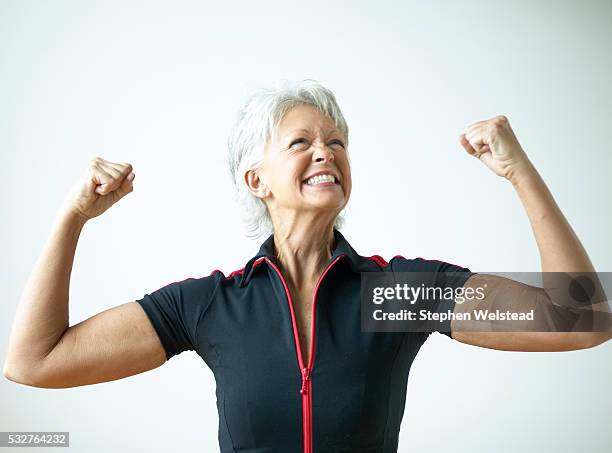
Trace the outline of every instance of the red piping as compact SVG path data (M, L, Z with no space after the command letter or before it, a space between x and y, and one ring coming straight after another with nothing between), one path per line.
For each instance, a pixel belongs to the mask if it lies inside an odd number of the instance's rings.
M388 264L388 262L383 258L379 255L373 255L369 257L367 257L368 260L372 260L373 261L378 265L382 267L386 267Z
M314 361L315 346L316 302L316 298L319 287L325 275L337 261L346 255L342 254L335 258L324 271L317 282L313 295L311 337L312 341L308 366L304 366L303 360L295 316L294 312L292 299L286 283L280 271L274 263L265 256L266 261L273 267L279 276L283 285L288 300L292 322L293 333L295 342L299 368L301 372L302 380L302 384L299 391L302 396L302 408L304 449L304 453L312 453L312 382L311 378Z
M208 275L211 276L216 272L220 272L223 275L225 279L228 279L235 275L242 275L244 272L245 267L232 271L226 278L225 275L222 271L218 269L215 269ZM264 257L262 257L258 259L252 264L253 267L261 263L264 259Z

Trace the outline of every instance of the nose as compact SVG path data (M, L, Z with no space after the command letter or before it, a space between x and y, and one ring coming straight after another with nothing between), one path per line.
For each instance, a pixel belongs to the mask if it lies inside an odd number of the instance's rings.
M313 153L313 158L315 162L333 162L334 156L332 149L323 145L316 147Z

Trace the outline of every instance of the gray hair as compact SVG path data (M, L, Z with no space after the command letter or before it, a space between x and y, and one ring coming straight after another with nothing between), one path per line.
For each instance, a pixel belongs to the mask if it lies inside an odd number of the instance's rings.
M247 237L255 239L272 234L273 224L265 203L249 191L244 180L244 175L248 170L258 168L263 159L265 143L276 134L278 126L286 114L295 107L301 105L312 105L332 119L338 129L344 136L348 148L348 126L332 92L312 78L295 82L284 80L272 87L259 89L249 95L240 110L228 138L229 155L228 160L229 168L238 201L244 209L242 219ZM336 217L334 227L339 229L344 225L346 207Z

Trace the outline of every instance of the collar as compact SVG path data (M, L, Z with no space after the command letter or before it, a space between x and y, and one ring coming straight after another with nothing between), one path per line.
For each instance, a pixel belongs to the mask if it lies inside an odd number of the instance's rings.
M328 265L341 255L343 259L348 259L351 268L356 272L372 272L380 270L380 264L369 258L361 256L357 253L342 234L335 227L333 230L335 242L331 257ZM275 255L274 240L274 236L272 233L261 245L257 254L250 259L246 264L243 270L239 286L245 286L250 280L255 268L254 263L260 258L265 257L274 263L278 265Z

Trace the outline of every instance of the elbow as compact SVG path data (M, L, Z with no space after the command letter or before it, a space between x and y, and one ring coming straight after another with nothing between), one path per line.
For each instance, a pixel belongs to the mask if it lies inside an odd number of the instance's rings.
M8 380L17 383L23 383L24 380L22 374L18 373L14 367L9 366L7 362L5 362L3 368L3 376Z
M612 337L610 332L575 332L571 333L566 333L566 351L590 349L595 347L604 343Z
M5 361L3 367L3 375L6 379L11 381L16 383L18 379L17 374L14 370L14 367L10 366L8 361Z
M592 332L584 343L582 349L586 349L593 348L602 344L611 339L612 339L612 332Z
M5 361L3 368L3 376L8 380L12 382L33 387L39 387L44 388L44 386L40 380L36 376L31 367L19 367L12 365Z
M5 362L3 366L3 376L7 379L14 382L14 375L12 371L8 366L7 362Z
M69 385L62 376L52 372L41 363L30 365L17 365L4 362L3 374L6 379L15 383L37 388L52 389L59 389L73 387L73 385Z

